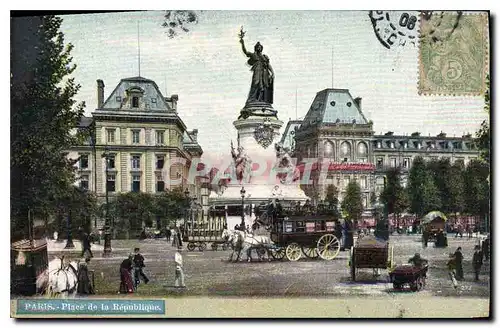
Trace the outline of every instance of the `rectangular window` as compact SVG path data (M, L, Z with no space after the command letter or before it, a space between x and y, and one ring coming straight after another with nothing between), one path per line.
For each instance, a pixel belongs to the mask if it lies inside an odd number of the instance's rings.
M107 142L110 143L115 143L115 129L109 129L105 130L107 131Z
M138 108L139 106L139 97L132 97L132 107L134 108Z
M396 162L397 164L396 158L392 158L390 159L391 167L395 168L396 166Z
M87 154L83 154L79 156L81 157L80 158L79 162L80 166L80 169L86 169L88 168L89 160L89 156Z
M377 160L376 164L377 168L383 168L384 163L384 159L382 157L378 157L380 158L377 158Z
M163 145L164 143L164 131L156 131L156 144L159 145Z
M141 156L139 155L134 155L132 156L131 165L132 169L140 169L140 162Z
M350 181L350 177L349 176L345 176L347 177L344 177L344 184L343 186L344 188L347 187Z
M121 102L122 98L121 100L121 96L116 96L116 100L115 98L116 102Z
M140 130L132 130L132 143L135 144L139 144L140 140Z
M403 161L403 168L408 169L409 167L409 158L404 158Z
M141 179L139 175L132 175L132 186L131 191L134 192L140 192L140 185Z
M361 176L359 180L360 186L360 188L364 188L363 189L367 187L367 178L366 176L362 176L362 178Z
M362 163L366 163L367 162L367 158L359 158L359 162Z
M157 169L163 169L164 165L164 155L157 155L156 168Z
M80 181L80 188L83 190L88 190L89 188L89 176L87 175L82 175Z
M165 191L165 183L164 183L162 174L158 174L156 177L156 190L157 192L161 192Z
M107 182L106 187L107 185L107 191L111 192L115 192L115 185L116 175L114 174L108 174L107 177Z
M315 223L313 222L306 222L306 232L314 232L315 227Z
M109 169L113 169L117 168L115 166L115 155L113 154L108 154L107 159L108 170Z

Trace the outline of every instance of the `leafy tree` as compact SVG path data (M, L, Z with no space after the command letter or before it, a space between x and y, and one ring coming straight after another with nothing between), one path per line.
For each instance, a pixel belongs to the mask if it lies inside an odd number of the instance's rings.
M72 62L71 51L73 47L71 44L64 45L64 35L59 30L63 19L53 16L44 16L34 36L36 46L32 50L36 55L36 59L26 64L27 78L20 80L12 75L11 96L11 230L13 240L27 236L27 213L30 208L42 217L55 214L62 201L71 193L72 184L75 180L74 161L68 160L65 151L73 145L80 143L80 135L71 133L83 115L84 103L76 105L74 98L80 88L69 75L77 68Z
M164 16L165 21L161 25L167 29L167 34L169 38L173 38L177 36L180 31L187 33L187 32L191 31L187 28L191 25L198 23L198 17L195 11L187 10L166 10Z
M411 212L416 214L420 218L429 211L436 210L441 208L441 201L438 189L435 184L433 175L430 173L424 160L420 155L414 159L413 164L410 170L409 177L408 193L409 195L409 205Z
M476 142L481 153L481 158L488 163L490 162L490 129L489 118L483 121L479 130L476 134L477 139ZM484 98L485 100L485 104L484 109L489 115L490 111L490 77L491 76L487 75L486 80L486 90Z
M331 210L333 215L336 217L340 216L339 215L338 210L338 202L339 204L338 195L338 189L334 186L336 185L330 184L332 185L328 185L326 193L325 201L328 202L329 209Z
M363 210L363 206L361 189L359 185L356 181L350 181L346 189L346 193L344 198L341 204L342 210L347 216L351 220L355 222L361 219L361 217Z
M380 196L381 201L387 206L388 213L395 213L395 206L398 201L398 197L401 197L401 192L403 188L401 185L401 176L399 168L392 168L387 171L386 176L386 182L383 190Z
M435 185L438 190L438 194L442 205L442 210L446 213L452 213L451 202L450 204L449 199L451 192L451 166L449 158L442 158L438 160L432 160L429 162L427 164L428 173L433 177Z
M464 170L465 170L463 162L457 160L450 168L449 194L447 202L448 213L454 213L456 218L458 213L463 213L465 206L465 198Z
M489 175L489 164L477 160L473 160L468 163L464 173L464 182L465 186L464 190L465 200L465 211L470 214L483 216L489 213L489 203L490 199L489 190L489 185L487 180Z

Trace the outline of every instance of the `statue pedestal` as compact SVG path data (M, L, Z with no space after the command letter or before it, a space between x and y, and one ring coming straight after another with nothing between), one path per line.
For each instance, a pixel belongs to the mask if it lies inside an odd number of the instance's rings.
M283 205L293 201L299 201L303 204L308 198L300 187L300 182L296 181L289 184L283 184L272 172L277 162L275 143L279 141L279 130L284 123L277 118L276 111L268 104L255 103L246 105L238 119L232 123L238 132L239 144L252 162L252 174L249 181L231 181L226 188L217 193L212 191L209 198L210 205L239 206L241 209L242 199L240 192L243 186L245 190L244 206L250 205L255 206L263 202L267 203L271 199L280 199ZM241 213L232 217L228 215L228 225L230 229L241 222ZM245 215L245 223L251 225L255 217L253 212ZM248 117L242 113L249 113ZM234 143L235 148L239 147Z

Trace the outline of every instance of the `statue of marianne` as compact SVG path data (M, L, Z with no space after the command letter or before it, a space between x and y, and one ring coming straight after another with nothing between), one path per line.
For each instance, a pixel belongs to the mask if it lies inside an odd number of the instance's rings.
M258 41L254 47L255 52L253 53L247 51L244 43L244 37L245 33L242 27L239 36L242 47L243 53L249 58L247 62L251 67L251 71L253 71L253 75L249 95L248 93L247 103L258 102L263 102L273 104L274 72L270 64L268 56L262 54L263 47Z

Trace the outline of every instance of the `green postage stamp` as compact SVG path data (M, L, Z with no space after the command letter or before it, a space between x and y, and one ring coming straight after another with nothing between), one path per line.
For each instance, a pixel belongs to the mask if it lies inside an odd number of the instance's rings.
M440 13L436 12L423 13L421 15L420 52L419 59L419 93L426 95L477 95L485 92L485 82L488 69L488 17L486 13L473 13L451 12Z

